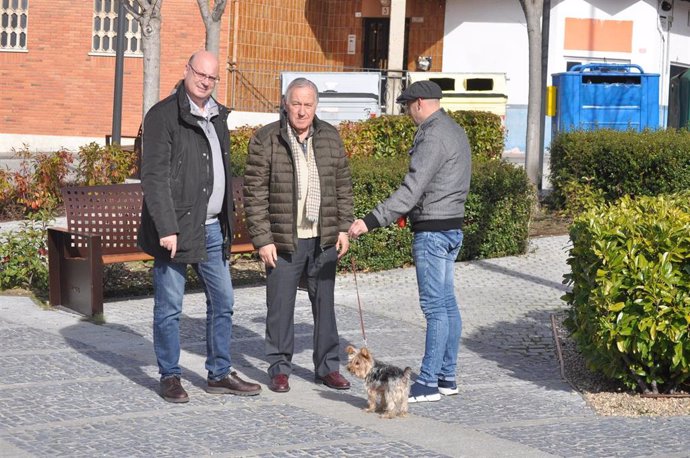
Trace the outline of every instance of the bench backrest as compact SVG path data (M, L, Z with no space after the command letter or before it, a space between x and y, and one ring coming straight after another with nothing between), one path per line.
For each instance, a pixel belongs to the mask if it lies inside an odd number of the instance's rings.
M88 238L79 236L78 234L101 235L101 244L102 254L121 254L141 251L137 245L137 235L140 222L143 197L143 192L140 183L130 183L113 185L65 187L61 190L66 214L67 227L71 235L70 249L73 256L86 256L88 249ZM253 248L247 232L244 214L242 187L243 187L243 177L233 177L232 186L232 196L235 208L233 219L233 252L251 252Z

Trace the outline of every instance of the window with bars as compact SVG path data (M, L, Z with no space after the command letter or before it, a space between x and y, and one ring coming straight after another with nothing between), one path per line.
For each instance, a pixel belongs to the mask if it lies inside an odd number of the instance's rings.
M118 20L118 4L117 0L94 0L92 53L96 54L115 55ZM142 56L141 37L140 29L138 21L128 12L125 17L125 55L130 56ZM134 1L135 11L139 6Z
M28 10L28 0L1 0L0 13L0 51L27 51Z

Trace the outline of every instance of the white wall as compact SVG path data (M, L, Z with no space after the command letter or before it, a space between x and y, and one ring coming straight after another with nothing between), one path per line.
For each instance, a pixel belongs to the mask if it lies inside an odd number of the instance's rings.
M447 0L444 36L445 34L442 72L492 72L505 73L507 77L508 104L526 104L528 80L527 64L528 60L527 35L524 15L518 1L486 0L479 2L468 0Z
M679 64L683 66L690 66L690 3L687 2L675 1L673 18L671 28L671 36L669 42L669 59L672 64Z

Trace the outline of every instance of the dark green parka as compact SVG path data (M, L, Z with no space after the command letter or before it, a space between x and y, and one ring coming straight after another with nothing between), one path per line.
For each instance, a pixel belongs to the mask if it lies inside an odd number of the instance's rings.
M244 180L245 213L247 220L248 232L256 249L274 243L278 252L294 253L297 245L297 189L294 159L289 145L287 117L283 114L280 120L263 127L256 132L250 141ZM333 126L315 117L313 123L313 148L320 181L321 201L319 221L321 247L326 248L336 244L339 232L347 232L353 220L353 198L351 174L341 138Z

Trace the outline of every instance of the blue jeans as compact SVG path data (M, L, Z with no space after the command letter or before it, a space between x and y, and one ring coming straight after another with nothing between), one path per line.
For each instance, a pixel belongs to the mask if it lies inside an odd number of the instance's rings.
M207 301L206 326L206 366L209 380L221 380L231 371L230 345L232 333L232 318L234 301L233 290L227 261L223 252L223 240L220 223L206 224L206 238L207 260L192 265L198 275L204 289ZM153 270L154 302L153 330L154 348L162 380L171 376L181 377L181 368L179 367L180 347L179 325L185 288L187 264L171 262L155 259Z
M439 379L454 381L457 365L457 359L461 335L462 322L454 290L454 264L462 244L463 234L460 229L437 232L415 232L413 243L413 256L415 264L421 309L425 316L427 324L424 356L417 382L430 387L437 387Z

